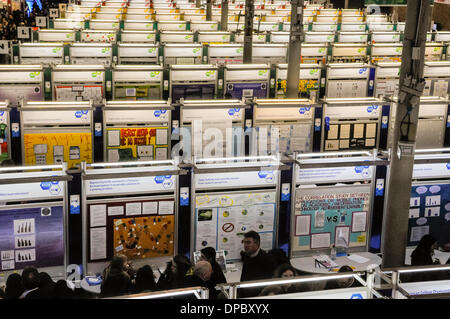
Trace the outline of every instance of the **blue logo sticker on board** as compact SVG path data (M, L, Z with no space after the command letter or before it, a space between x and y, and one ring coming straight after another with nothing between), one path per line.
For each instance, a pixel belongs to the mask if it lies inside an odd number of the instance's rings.
M447 163L446 165L447 169L450 169L450 163Z
M154 114L155 117L159 117L161 114L161 110L156 110L155 109Z
M307 111L310 111L311 107L305 107L306 112Z
M359 70L359 74L362 74L367 71L367 68L362 68Z
M367 108L367 112L371 113L373 110L373 106L368 106Z
M325 118L325 128L328 132L330 123L330 118L328 116L326 117Z
M372 107L374 110L378 109L378 105L372 105Z
M262 178L266 178L269 172L267 171L259 171L258 174L259 177Z
M1 111L0 114L0 116L3 116L5 112L3 111Z
M41 189L44 190L49 190L51 188L52 184L51 182L41 182L40 185Z
M75 111L75 117L77 118L81 118L82 114L83 115L81 111L77 111L76 113Z
M362 295L359 293L355 294L354 294L349 298L352 299L364 299Z
M355 172L358 173L362 173L363 169L363 167L361 166L356 166L355 168Z
M299 110L300 115L301 114L304 114L305 112L305 108L303 107L302 106Z
M160 110L161 115L162 114L166 114L167 110L163 109L165 110Z
M157 184L162 184L164 182L165 178L165 176L156 176L154 179Z
M228 112L229 115L232 116L235 114L235 109L229 109Z
M187 187L181 187L180 190L180 206L189 206L189 188Z

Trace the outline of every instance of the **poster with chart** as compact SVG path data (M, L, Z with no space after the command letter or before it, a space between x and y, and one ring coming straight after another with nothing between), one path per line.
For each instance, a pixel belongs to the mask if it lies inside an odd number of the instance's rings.
M56 133L25 133L23 138L24 142L24 153L25 165L44 165L59 164L63 162L68 163L68 168L71 168L84 161L91 163L93 158L92 139L92 133L88 132L60 132Z
M88 203L88 232L89 236L88 247L90 261L110 260L117 253L125 254L131 260L167 256L173 256L174 250L175 222L175 203L173 197L166 197L162 198L143 198L102 201Z
M369 226L370 200L371 188L369 184L361 185L334 187L300 188L296 190L294 222L295 231L292 237L292 251L305 252L317 249L328 249L333 245L341 242L347 245L349 248L356 247L366 246Z
M266 192L215 194L212 193L208 194L196 195L195 222L195 250L200 250L209 246L219 250L224 250L227 260L235 260L240 259L240 252L243 248L242 240L245 233L251 230L258 232L261 238L261 247L267 251L273 248L273 244L275 237L276 199L276 193L273 191Z
M423 235L430 234L436 238L439 244L444 244L450 242L450 184L428 183L426 184L413 184L411 192L408 227L408 246L416 246Z
M5 271L18 270L30 266L38 268L43 267L62 266L64 263L64 251L63 206L58 206L53 204L34 207L28 207L7 209L4 206L0 211L0 257L1 267L0 271Z
M160 160L164 160L168 158L168 153L169 133L167 127L156 127L111 127L107 128L106 141L107 162L130 161L139 161Z

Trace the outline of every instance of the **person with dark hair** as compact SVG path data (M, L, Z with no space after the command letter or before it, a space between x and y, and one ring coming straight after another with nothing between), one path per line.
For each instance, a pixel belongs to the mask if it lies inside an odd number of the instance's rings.
M27 267L23 270L22 274L22 278L25 290L19 299L26 299L28 294L38 289L40 284L40 279L38 270L34 267Z
M272 277L275 266L273 259L262 249L260 247L260 237L258 233L254 231L245 232L243 242L244 246L244 250L241 254L243 263L240 281L251 281L255 280L268 279ZM257 288L255 289L246 289L241 291L240 296L243 297L247 297L257 295L260 293L261 289Z
M210 281L211 285L215 286L219 284L226 283L227 281L225 276L220 265L217 263L216 258L216 250L212 247L205 247L200 251L201 253L201 259L207 261L211 264L213 273L212 274Z
M326 284L325 289L331 289L348 288L358 286L358 284L353 277L348 277L350 278L345 278L333 280L328 280ZM353 272L353 270L350 266L346 265L339 267L338 273L344 273Z
M19 298L25 290L25 288L23 284L23 281L22 276L16 273L13 273L8 276L6 284L5 293L5 299L19 299Z
M27 295L26 299L52 299L53 295L53 291L55 286L55 282L54 282L49 274L45 272L40 272L39 275L39 288L36 290L32 291Z
M244 252L241 252L242 259L243 261L243 265L241 277L241 281L247 281L264 279L271 278L275 267L274 263L272 259L264 250L260 248L260 237L258 233L254 231L250 231L245 233L243 242L244 246Z
M125 255L119 254L114 256L109 265L103 272L103 280L101 284L101 296L104 297L116 296L126 294L130 292L132 287L132 281L127 271L128 267L127 258Z
M269 251L268 252L268 253L273 259L276 266L277 267L284 264L290 264L290 261L286 254L283 250L279 248L276 248Z
M73 299L75 295L73 290L69 287L68 282L65 280L58 280L55 285L54 287L53 294L53 298L56 299Z
M258 296L266 296L270 295L279 294L292 293L297 291L296 286L291 284L282 284L284 285L269 286L265 287ZM297 270L289 263L283 263L277 267L274 271L273 278L289 279L297 276Z
M186 256L182 255L175 255L172 260L167 263L167 266L164 272L160 277L158 281L157 286L159 290L163 290L180 288L184 288L189 286L191 281L191 277L193 273L193 269L192 265L190 261Z
M433 261L433 257L434 251L438 246L437 241L432 235L427 234L422 237L418 245L414 250L411 255L411 265L414 266L429 265L436 264L440 264L439 260Z
M157 288L154 274L152 269L150 265L145 265L143 266L137 270L135 281L134 292L139 293L139 292L148 291L153 291Z

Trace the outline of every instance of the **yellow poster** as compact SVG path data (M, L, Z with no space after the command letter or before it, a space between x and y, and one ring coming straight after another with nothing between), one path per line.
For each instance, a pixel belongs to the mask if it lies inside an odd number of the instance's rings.
M80 133L59 132L57 133L32 133L24 134L24 151L25 165L43 165L58 164L64 162L68 163L68 168L71 168L83 161L90 163L92 162L92 134L87 132L85 133Z
M317 91L319 88L319 81L314 79L308 79L306 80L299 80L299 92L303 94L301 95L307 95L309 92L313 91ZM283 97L286 93L287 87L287 81L285 80L279 80L278 85L279 90L278 91L278 95Z
M141 160L164 160L168 158L168 144L169 142L168 127L116 127L112 128L107 128L106 142L107 156L107 161L111 162Z
M167 256L173 256L174 246L174 216L158 216L151 216L131 218L123 218L115 221L115 226L113 231L114 243L114 250L127 256L128 260Z

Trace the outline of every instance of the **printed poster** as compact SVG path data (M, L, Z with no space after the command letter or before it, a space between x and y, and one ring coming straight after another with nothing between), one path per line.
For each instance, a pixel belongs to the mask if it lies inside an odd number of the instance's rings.
M88 204L88 220L90 239L88 240L90 261L108 260L118 253L126 255L129 260L150 258L168 256L173 256L174 252L175 220L174 210L169 214L158 209L158 207L168 206L167 203L172 203L173 208L173 198L155 199L149 199L109 202Z
M0 253L1 271L19 270L28 266L39 267L63 266L64 262L64 241L63 218L63 206L43 206L43 207L4 209L0 210Z
M112 127L107 129L106 139L107 161L111 162L126 161L137 161L162 160L167 159L168 153L168 146L169 140L167 127Z
M240 259L240 251L244 249L242 242L244 233L252 230L258 232L261 237L261 247L266 250L272 249L273 245L276 210L275 192L261 192L258 193L210 194L196 196L196 231L195 250L200 250L209 246L219 250L224 250L227 260L233 260Z
M58 132L60 133L28 133L24 134L24 151L25 165L44 165L59 164L63 162L68 163L68 168L71 168L83 161L90 163L92 162L93 153L92 146L92 136L91 132L81 133Z
M368 218L360 218L363 216L367 216L370 208L370 185L357 186L337 188L331 188L327 187L310 189L297 189L296 193L295 212L295 219L299 216L309 216L310 233L304 232L297 232L298 235L294 235L292 242L294 251L309 251L318 245L311 240L319 234L329 234L329 241L327 249L331 247L340 233L345 229L345 240L350 248L352 247L365 246L367 241Z
M9 158L10 156L8 149L9 137L8 117L8 113L4 111L0 111L0 162L5 160Z
M423 235L430 234L436 238L439 244L444 244L450 242L450 184L413 184L411 191L409 218L408 227L408 246L416 246Z

